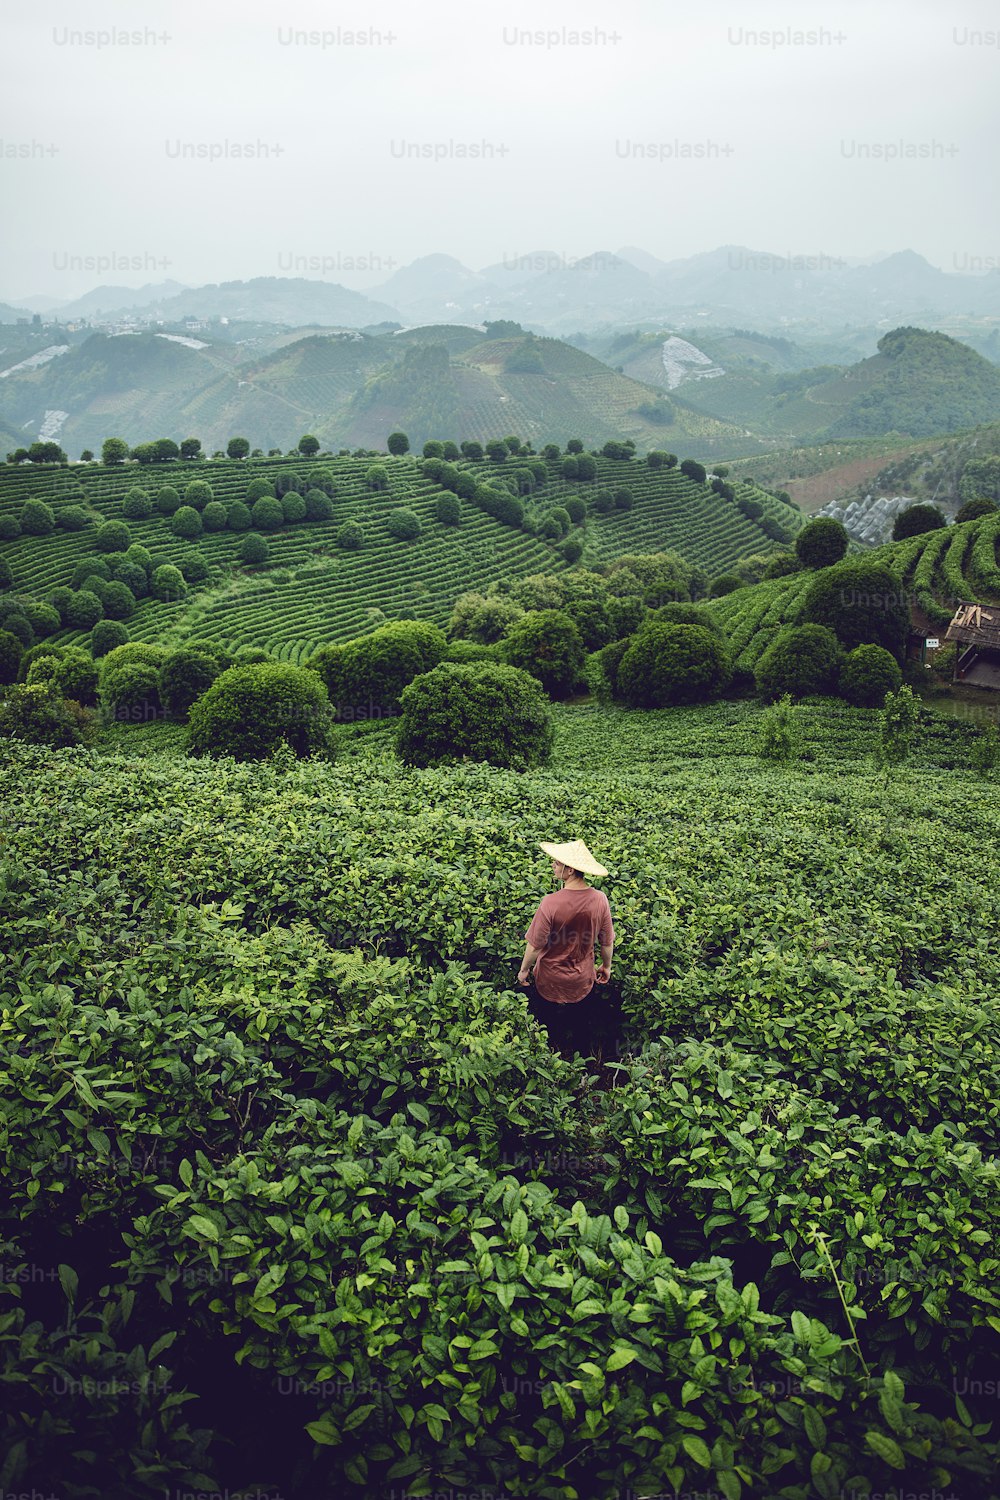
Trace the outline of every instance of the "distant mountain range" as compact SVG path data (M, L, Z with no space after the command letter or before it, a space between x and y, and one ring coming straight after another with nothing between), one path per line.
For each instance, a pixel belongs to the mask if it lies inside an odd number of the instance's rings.
M948 318L1000 318L1000 269L980 274L942 272L910 249L864 265L830 257L775 254L733 245L668 263L635 246L572 260L548 250L509 255L477 272L445 253L421 257L363 293L332 283L301 278L265 277L186 289L174 281L137 289L105 286L55 308L47 298L29 299L47 320L107 319L122 314L171 323L189 319L361 328L392 322L408 325L515 320L536 331L564 334L603 328L660 324L735 323L767 331L792 328L816 333L851 326L933 325ZM33 308L0 303L0 322L31 315Z

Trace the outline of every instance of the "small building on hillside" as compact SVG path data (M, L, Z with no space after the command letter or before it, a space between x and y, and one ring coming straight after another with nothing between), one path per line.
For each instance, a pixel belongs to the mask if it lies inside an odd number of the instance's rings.
M910 604L910 623L906 648L906 659L927 667L927 652L929 643L932 650L936 648L939 631L919 603L914 600Z
M1000 690L1000 606L961 601L945 635L945 641L957 643L954 681L981 688Z

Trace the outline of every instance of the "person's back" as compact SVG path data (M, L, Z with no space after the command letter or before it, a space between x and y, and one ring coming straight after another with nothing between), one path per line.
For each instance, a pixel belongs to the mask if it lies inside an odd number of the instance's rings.
M566 887L543 897L526 936L528 943L541 951L535 970L535 983L539 994L548 1001L561 1004L578 1002L590 993L595 983L594 947L599 941L603 948L614 939L609 900L603 891L586 886L581 888Z

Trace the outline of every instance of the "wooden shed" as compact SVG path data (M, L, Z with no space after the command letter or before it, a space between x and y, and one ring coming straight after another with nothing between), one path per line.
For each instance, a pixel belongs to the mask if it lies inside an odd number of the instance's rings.
M955 641L958 647L954 676L954 681L982 688L1000 690L1000 606L961 601L945 635L945 641Z

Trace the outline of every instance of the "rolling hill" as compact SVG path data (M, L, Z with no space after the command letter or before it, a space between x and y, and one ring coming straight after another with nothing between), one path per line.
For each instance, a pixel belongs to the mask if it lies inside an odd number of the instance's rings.
M879 438L891 433L917 438L954 432L995 420L1000 414L1000 369L960 341L926 329L902 327L881 337L874 355L846 368L828 366L782 374L760 369L741 369L715 380L684 386L684 396L690 406L723 420L748 426L760 435L795 442Z
M290 342L286 333L248 344L169 331L91 336L40 368L13 371L0 385L0 423L26 444L36 436L48 413L59 413L58 440L69 453L99 448L106 435L121 436L132 446L154 431L180 439L193 432L210 452L224 447L232 435L253 432L260 447L290 449L304 432L314 432L328 449L381 446L388 432L401 426L416 445L447 432L484 441L518 431L526 438L564 442L575 435L589 446L629 436L643 446L694 449L709 457L759 451L759 445L742 430L706 414L667 405L655 391L561 341L524 335L508 340L484 339L482 330L453 325L371 335L352 331L312 333Z

